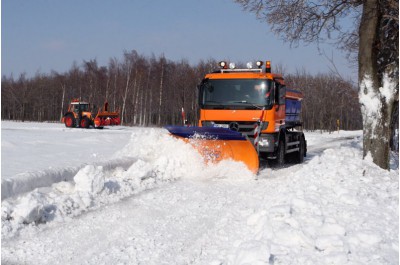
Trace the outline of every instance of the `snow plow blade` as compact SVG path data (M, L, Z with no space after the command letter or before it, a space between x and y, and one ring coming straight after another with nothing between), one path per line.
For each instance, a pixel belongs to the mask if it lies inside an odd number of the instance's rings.
M215 163L227 159L231 159L235 161L242 162L255 174L257 174L259 167L259 161L257 152L251 142L238 132L223 128L213 127L195 127L173 126L166 126L165 128L174 136L183 140L191 144L204 158L206 162L213 162Z

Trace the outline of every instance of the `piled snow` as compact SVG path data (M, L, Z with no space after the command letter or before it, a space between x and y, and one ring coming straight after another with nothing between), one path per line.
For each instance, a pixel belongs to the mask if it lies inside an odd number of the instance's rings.
M91 209L95 209L102 205L111 203L148 189L155 187L161 183L168 182L183 178L198 178L205 179L229 176L230 179L250 179L255 177L240 163L229 161L224 161L218 165L211 164L207 166L201 156L195 151L191 145L169 135L166 130L158 129L143 129L143 131L132 133L129 143L111 157L111 161L130 161L130 165L126 168L122 167L123 163L110 166L87 165L82 167L69 182L60 180L52 175L48 175L52 180L48 179L49 187L36 189L32 184L32 174L28 174L25 178L15 178L14 185L20 183L31 188L29 192L16 198L11 198L3 203L7 210L2 211L2 227L2 235L8 237L14 236L19 230L29 224L46 223L54 220L62 221L66 218L79 215ZM20 186L19 190L23 190Z
M75 190L79 192L87 192L91 194L97 194L101 192L104 188L105 183L105 179L103 169L104 168L100 166L96 167L92 165L88 165L78 172L74 177L75 186Z
M290 179L290 185L278 190L279 194L273 193L269 195L278 201L274 202L264 199L264 206L257 210L255 214L249 216L248 223L256 227L254 238L259 237L261 242L268 242L275 264L345 264L355 262L363 264L394 264L398 262L398 171L392 172L383 171L369 161L363 161L359 142L350 142L348 146L325 150L321 156L316 156L299 170L288 174ZM278 188L286 185L273 180Z
M362 159L361 132L317 133L306 133L308 153L305 163L281 168L266 168L255 178L242 164L229 161L206 165L189 144L169 136L164 129L138 129L132 131L126 145L110 157L112 161L123 159L130 162L123 167L117 163L109 167L96 164L83 165L69 181L54 182L51 186L33 190L18 197L2 200L2 264L79 264L83 262L87 264L298 264L398 264L398 214L398 159L395 170L385 171L374 165L371 161Z
M254 178L253 174L241 163L230 161L223 161L217 164L209 163L205 165L205 161L191 145L169 135L166 130L152 129L145 129L141 132L132 134L130 142L121 150L115 153L114 157L136 157L145 161L142 163L151 163L152 169L158 177L162 179L199 178L216 178L220 177L232 179L249 179ZM141 167L138 171L142 171Z

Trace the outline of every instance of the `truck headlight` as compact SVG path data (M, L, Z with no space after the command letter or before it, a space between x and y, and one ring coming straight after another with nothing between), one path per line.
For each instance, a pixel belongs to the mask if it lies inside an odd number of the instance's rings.
M259 146L268 147L270 144L268 140L269 139L261 139L259 142Z
M259 142L259 146L265 147L269 147L273 145L274 143L274 142L273 138L269 138L269 137L267 138L261 138Z

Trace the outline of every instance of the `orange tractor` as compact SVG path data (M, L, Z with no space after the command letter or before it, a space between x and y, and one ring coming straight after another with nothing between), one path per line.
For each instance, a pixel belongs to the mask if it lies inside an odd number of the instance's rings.
M93 115L90 109L90 104L87 102L81 101L77 99L73 99L69 106L68 111L63 115L62 121L66 127L73 128L79 127L80 128L88 128L91 126L101 129L105 126L109 126L120 125L121 122L118 110L113 112L108 111L108 104L106 101L102 109L99 109L96 115Z

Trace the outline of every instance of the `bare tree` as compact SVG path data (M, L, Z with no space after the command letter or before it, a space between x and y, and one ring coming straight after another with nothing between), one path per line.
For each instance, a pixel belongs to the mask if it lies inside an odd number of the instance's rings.
M161 72L159 90L159 95L158 114L158 124L161 124L161 115L162 109L163 103L162 105L163 99L163 95L164 85L163 87L164 82L165 68L166 60L163 53L163 55L159 59L161 67Z
M3 76L1 90L1 111L2 119L41 121L60 121L59 114L63 115L70 100L74 98L80 98L99 106L109 99L113 108L122 107L121 113L125 125L156 126L162 126L166 124L182 124L181 107L185 110L187 120L191 124L197 124L198 116L197 86L208 72L212 72L218 63L214 60L201 61L196 65L191 65L185 60L175 62L168 60L162 55L157 57L153 55L149 58L139 54L135 51L124 52L121 62L114 58L110 59L108 67L98 66L96 60L84 61L79 67L75 62L67 73L61 74L53 71L50 75L37 74L31 79L22 74L16 81L12 76L8 78ZM299 89L307 95L304 101L302 114L306 129L330 131L335 130L336 119L340 119L343 124L343 129L361 129L361 116L357 102L354 98L358 96L350 82L343 81L334 74L310 75L305 69L292 74L285 74L288 86ZM283 73L284 67L278 67Z
M329 1L321 0L311 1L289 0L234 0L247 10L256 14L258 19L268 22L272 27L273 31L287 41L295 45L302 41L308 43L317 43L327 40L334 41L337 47L347 50L350 54L358 49L359 92L363 118L363 145L364 157L370 154L375 164L385 169L389 169L390 134L393 128L390 123L398 108L398 83L398 0L333 0ZM343 20L353 19L354 28L347 29Z

